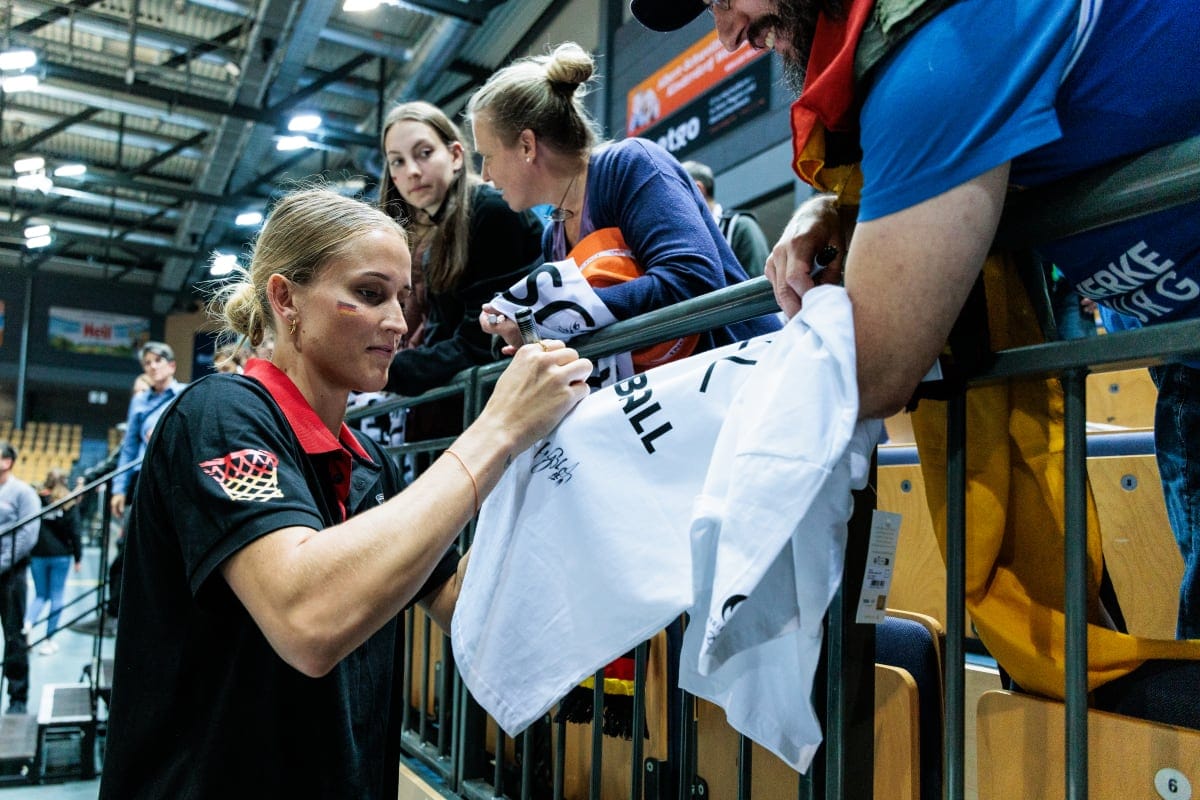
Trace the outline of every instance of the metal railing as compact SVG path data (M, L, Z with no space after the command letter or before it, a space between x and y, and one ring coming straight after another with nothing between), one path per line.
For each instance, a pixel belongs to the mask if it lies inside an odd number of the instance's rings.
M1066 402L1066 569L1067 666L1066 713L1067 798L1083 800L1087 797L1086 581L1082 580L1086 563L1085 405L1084 380L1088 373L1154 365L1200 353L1199 320L1172 323L1097 338L1054 342L996 352L984 369L968 376L968 386L1019 377L1062 376ZM1007 204L996 241L1003 248L1024 247L1196 200L1200 195L1200 140L1199 136L1096 171L1084 178L1014 195ZM492 775L485 775L488 749L484 720L452 668L449 641L444 639L441 681L453 702L441 702L436 742L429 742L422 695L420 724L414 729L406 724L405 749L439 773L451 790L464 797L529 797L530 733L518 736L523 768L516 794L511 794L505 768L505 735L496 728L491 746ZM871 761L870 731L855 730L849 709L853 701L871 700L871 682L844 683L871 640L851 625L840 595L830 607L826 653L830 678L823 699L827 702L826 741L810 774L797 780L797 797L860 798L871 796L870 778L848 786L851 762L861 774ZM762 277L638 317L571 341L587 358L608 355L705 330L777 310L769 284ZM950 401L947 424L947 631L965 630L966 440L965 403L961 393ZM964 798L965 752L965 647L960 635L947 637L944 756L946 798ZM351 418L389 411L461 392L467 399L464 424L469 424L504 365L496 364L464 371L447 387L417 398L395 398L350 414ZM703 784L695 780L695 745L688 698L682 697L669 771L678 774L672 794L682 799L700 794ZM630 799L651 797L648 775L665 765L639 764L636 754L631 765ZM749 742L739 739L738 798L748 798L752 771ZM593 720L591 799L600 798L597 774L603 750L598 720ZM562 797L563 723L558 723L553 797ZM405 458L416 452L439 452L450 440L399 447L392 452ZM639 692L644 691L644 652L639 648ZM406 678L412 677L414 649L406 648ZM842 591L856 566L848 552ZM469 526L459 542L465 549L474 534ZM428 660L430 632L426 625L424 655ZM640 718L633 739L640 746Z
M84 672L89 684L89 693L92 719L99 719L99 704L102 692L108 687L103 686L102 642L109 617L107 612L108 586L108 557L112 519L111 508L106 500L111 496L112 481L119 475L138 469L141 463L140 459L122 468L115 469L87 483L60 499L41 508L36 512L0 529L0 547L15 547L16 533L22 526L81 500L94 492L100 497L100 536L96 587L77 595L60 608L59 632L96 614L96 628L91 655ZM48 633L45 637L24 643L29 650L49 637ZM91 761L84 759L84 777L90 777ZM36 625L47 621L51 611L47 609L47 617L34 621ZM0 676L0 690L4 680ZM66 613L73 608L73 614Z
M1078 800L1087 798L1087 737L1085 580L1084 381L1087 373L1145 366L1200 353L1200 321L1187 321L1097 338L1016 348L996 353L985 369L968 377L970 385L1017 377L1062 375L1066 398L1067 728L1067 797ZM507 737L493 724L488 745L489 724L455 672L448 637L436 637L430 624L417 625L417 611L408 611L403 672L406 696L403 743L406 754L430 767L458 797L532 797L541 785L533 770L538 754L548 740L553 761L549 792L556 798L564 797L566 723L543 720L518 737L512 748L521 758L506 759ZM1195 200L1200 194L1200 137L1148 153L1075 181L1013 196L1006 208L996 242L1003 247L1024 246ZM873 644L872 634L850 620L843 597L859 562L848 552L842 590L829 609L824 692L814 698L825 710L826 741L808 776L797 777L796 796L802 798L870 798L872 752L870 715L873 688L863 667ZM584 356L597 357L691 334L777 310L768 282L762 277L613 325L571 342ZM635 716L629 768L630 799L703 796L704 785L697 775L693 699L680 692L675 708L676 726L666 761L642 760L647 644L636 649ZM948 418L947 531L947 630L964 631L965 507L965 406L961 395L951 400ZM946 638L945 792L950 800L964 797L965 650L959 635ZM465 427L476 417L504 365L496 364L461 372L449 385L415 398L395 398L349 413L350 420L463 395ZM599 722L602 674L596 680L588 797L598 799L604 746ZM454 439L446 438L389 448L391 456L417 464L441 453ZM103 503L97 612L103 625L110 510ZM24 523L111 482L116 472L101 477L38 514L0 530L0 547ZM741 736L738 747L738 799L750 797L752 767L750 743ZM92 662L92 683L100 680L100 639L97 635ZM459 548L467 548L474 534L472 521L459 539Z

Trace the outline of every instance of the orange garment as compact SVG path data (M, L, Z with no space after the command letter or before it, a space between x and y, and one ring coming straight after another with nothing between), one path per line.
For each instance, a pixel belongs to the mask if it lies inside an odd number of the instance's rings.
M568 253L568 257L574 260L591 287L600 288L616 285L641 276L643 271L634 258L618 227L598 229L580 240ZM642 348L631 353L634 369L639 373L656 366L692 355L699 340L699 335L692 335Z
M966 606L980 638L999 664L1026 690L1063 699L1065 686L1063 393L1057 379L1017 379L967 390ZM1100 529L1089 480L1087 501L1088 675L1089 690L1129 673L1149 659L1200 659L1200 641L1151 640L1123 634L1101 626L1098 594L1102 565ZM983 271L992 351L1027 345L1042 340L1033 309L1010 256L996 253L988 259ZM946 540L946 403L923 399L912 417L928 504L944 559Z

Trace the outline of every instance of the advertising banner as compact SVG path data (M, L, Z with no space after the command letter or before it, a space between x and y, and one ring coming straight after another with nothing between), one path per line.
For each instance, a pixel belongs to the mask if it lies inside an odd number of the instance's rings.
M629 91L627 96L626 135L652 139L681 159L693 150L767 110L769 106L771 72L768 52L744 46L731 53L723 48L714 30Z
M55 349L80 353L121 356L134 356L139 348L150 338L150 320L144 317L121 315L89 310L60 307L50 307L49 312L48 336L50 345Z

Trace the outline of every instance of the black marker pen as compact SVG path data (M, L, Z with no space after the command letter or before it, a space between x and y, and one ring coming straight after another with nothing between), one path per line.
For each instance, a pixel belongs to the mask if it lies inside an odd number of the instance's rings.
M527 308L523 308L516 313L515 318L523 344L532 344L540 342L541 338L536 329L533 319L531 310Z
M814 258L813 266L810 272L810 278L814 280L836 259L839 254L838 248L832 245L826 245L819 250Z

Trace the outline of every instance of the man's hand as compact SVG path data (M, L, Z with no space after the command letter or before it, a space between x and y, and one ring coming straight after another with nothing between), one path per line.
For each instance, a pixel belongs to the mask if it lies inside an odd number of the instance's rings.
M778 305L790 319L801 309L802 295L818 283L841 283L846 245L835 197L830 195L821 195L809 199L798 208L766 261L764 273L772 284ZM815 281L812 276L816 256L826 247L835 248L836 254L824 267Z
M123 516L125 509L125 494L113 494L110 501L110 507L113 516L119 518Z

